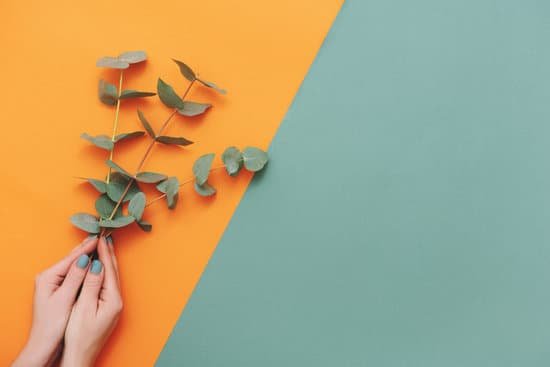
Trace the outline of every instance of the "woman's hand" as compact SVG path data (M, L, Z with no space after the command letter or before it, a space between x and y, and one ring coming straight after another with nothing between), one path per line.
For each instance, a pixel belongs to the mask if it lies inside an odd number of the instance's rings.
M98 248L99 260L94 260L84 280L81 292L72 310L65 334L65 345L60 366L77 366L81 367L92 366L100 351L115 326L122 308L122 299L120 294L117 263L112 242L108 244L103 236L99 241Z
M28 342L12 366L17 367L22 366L26 367L43 366L48 366L55 360L60 349L65 330L80 286L88 271L89 263L88 253L92 252L96 247L98 241L97 237L91 237L82 242L66 257L50 268L44 271L36 277L33 311L33 320Z

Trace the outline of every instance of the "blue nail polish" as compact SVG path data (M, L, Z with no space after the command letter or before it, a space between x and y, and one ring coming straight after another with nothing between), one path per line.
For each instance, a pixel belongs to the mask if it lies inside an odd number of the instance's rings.
M98 274L102 271L103 266L101 262L102 261L96 260L95 259L92 263L91 270L90 268L91 273Z
M87 267L89 262L89 256L85 254L83 254L78 258L77 265L79 268L83 269Z
M113 245L114 242L113 241L112 237L110 236L109 235L106 239L108 245Z

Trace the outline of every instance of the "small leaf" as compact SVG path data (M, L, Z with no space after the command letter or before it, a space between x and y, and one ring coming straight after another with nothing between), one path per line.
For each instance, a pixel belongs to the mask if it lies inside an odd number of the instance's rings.
M108 56L107 57L103 57L97 60L96 65L98 67L110 68L117 69L125 69L129 67L129 63L116 57L112 57Z
M151 172L140 172L136 174L136 180L140 182L147 183L157 183L166 179L167 179L167 176L159 173Z
M157 94L153 92L148 92L132 90L123 90L120 95L119 99L140 98L154 96Z
M180 109L184 107L184 103L182 99L177 95L172 87L164 82L160 77L157 84L157 92L160 99L167 107Z
M85 213L76 213L70 217L71 223L78 228L83 230L89 233L95 234L100 232L100 229L98 220L95 216Z
M90 136L90 135L86 133L81 133L80 137L88 141L98 147L109 151L113 149L114 145L111 139L111 138L106 135Z
M179 184L177 177L169 177L167 180L163 181L157 185L157 189L161 192L166 194L167 203L169 209L174 209L176 206L178 200Z
M99 226L105 228L121 228L126 226L134 222L135 218L131 216L123 216L111 220L107 219L101 219L99 223Z
M100 79L98 87L98 93L100 101L107 105L111 106L116 105L117 100L118 96L118 92L116 86L105 81L106 80Z
M91 184L99 193L106 193L106 183L103 181L95 179L90 178L86 178L87 182Z
M219 93L223 95L224 95L228 92L226 90L221 88L215 84L211 82L206 81L199 79L197 79L199 82L206 86L215 90Z
M146 60L147 56L145 52L143 51L130 51L122 53L118 57L118 59L127 63L132 64L141 62Z
M149 223L149 222L142 220L136 222L141 229L146 232L151 232L152 228L152 224Z
M146 134L142 131L133 131L135 132L126 133L122 133L115 136L114 142L116 143L120 141L134 138L142 136Z
M141 193L136 194L130 201L128 205L128 211L129 215L133 216L137 221L141 220L145 207L146 203L146 198L144 192L139 192Z
M196 180L199 185L203 185L206 181L208 177L210 170L215 154L211 153L200 156L195 162L192 169Z
M178 66L180 70L180 73L188 80L192 82L196 79L196 76L194 72L189 66L182 62L174 59L172 59Z
M195 191L200 195L206 197L214 195L216 193L216 189L213 187L207 182L206 182L201 185L199 185L196 181L194 184Z
M107 165L108 166L124 175L129 177L133 177L130 173L111 160L109 159L108 159L105 161Z
M95 207L100 217L105 218L109 218L113 212L117 202L112 201L107 194L102 194L104 195L99 196L95 203ZM115 214L114 217L119 217L122 213L122 206L119 205Z
M229 175L234 176L238 173L241 168L243 159L242 154L235 146L231 146L224 151L222 155L222 160Z
M139 110L137 110L138 116L142 124L149 135L154 139L155 139L156 135L153 129L145 117L143 113Z
M213 106L210 104L205 104L196 102L186 101L185 101L182 108L178 108L177 110L179 114L184 116L191 117L203 114L208 109Z
M106 192L110 199L116 202L119 201L126 187L130 181L130 178L118 172L112 172L110 182L107 186L107 190ZM131 185L123 200L123 202L129 201L135 195L141 191L133 179Z
M188 140L183 137L160 136L159 136L156 139L157 142L168 145L176 145L185 146L193 144L193 142Z
M268 156L266 152L258 148L254 147L246 147L243 152L243 159L245 168L249 171L254 172L260 171L265 165L268 161Z

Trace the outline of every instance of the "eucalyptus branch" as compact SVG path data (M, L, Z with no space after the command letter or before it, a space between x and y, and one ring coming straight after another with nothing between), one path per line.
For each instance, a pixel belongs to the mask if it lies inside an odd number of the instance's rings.
M213 171L224 167L230 176L236 176L242 168L252 172L262 170L268 161L267 152L255 147L246 147L242 151L233 146L227 147L221 157L223 165L212 168L214 153L201 155L194 163L192 169L193 177L180 184L177 177L170 177L161 173L142 171L146 161L157 143L172 145L187 146L193 143L185 138L164 135L176 114L191 118L205 113L211 108L211 104L185 100L193 87L198 83L221 94L227 93L215 84L201 79L191 68L181 61L174 60L183 76L189 82L182 96L178 96L172 87L159 78L157 84L157 93L122 90L123 72L131 64L143 61L147 58L143 51L125 52L117 57L104 57L97 62L97 66L121 69L117 87L102 80L99 85L99 97L102 102L116 107L113 129L111 136L104 135L92 136L83 133L82 137L98 147L109 151L109 158L106 162L109 172L105 181L89 178L85 179L101 194L94 203L99 216L83 213L77 213L71 217L71 222L77 227L91 234L109 235L116 229L135 223L144 231L151 231L152 225L142 219L145 208L162 199L166 199L168 209L174 209L177 203L180 187L193 182L196 193L202 196L210 196L216 194L216 189L208 183L208 176ZM121 99L148 97L156 94L160 97L161 102L173 110L156 133L141 110L137 110L139 119L151 140L138 164L133 175L113 161L115 144L122 140L146 135L142 130L117 135ZM144 184L155 184L158 191L163 193L147 203L145 195L139 187ZM128 203L124 215L124 203Z

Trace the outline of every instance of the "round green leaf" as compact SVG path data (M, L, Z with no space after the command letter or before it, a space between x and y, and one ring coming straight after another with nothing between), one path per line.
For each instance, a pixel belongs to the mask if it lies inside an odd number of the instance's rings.
M242 154L245 168L250 171L255 172L260 171L265 165L268 161L268 156L266 152L258 148L254 147L248 147L244 149Z
M173 60L178 66L180 70L180 73L188 80L192 82L196 79L196 76L194 72L189 66L182 62L174 59Z
M157 183L166 179L167 177L166 175L158 173L152 172L138 172L136 176L136 180L140 182L147 183Z
M159 78L157 85L157 92L160 99L167 107L180 109L184 108L184 103L182 99L177 95L172 87Z
M95 234L100 232L99 221L95 216L85 213L76 213L70 217L71 223L78 228L83 230L89 233Z
M135 218L131 216L120 216L122 217L115 218L111 220L107 219L101 219L99 223L99 226L103 228L121 228L126 226L134 222Z
M167 180L163 181L157 185L157 189L161 192L166 194L166 198L169 209L173 209L177 206L179 187L179 180L175 177L169 177Z
M98 87L98 95L101 102L107 105L113 106L116 105L118 94L117 87L114 85L109 83L102 79L100 79Z
M210 170L215 155L214 153L210 153L200 156L195 162L192 169L193 173L198 184L201 185L205 183L208 177Z
M103 181L95 179L90 178L86 178L87 182L91 184L98 192L102 193L102 194L106 192L106 183Z
M216 194L216 189L213 187L207 182L206 182L201 185L199 185L196 181L194 184L194 188L197 193L202 196L207 197Z
M229 175L234 176L238 173L242 165L243 157L242 159L242 154L238 148L231 146L226 149L223 153L221 158Z
M179 114L184 116L191 117L203 114L208 109L213 105L209 104L205 104L196 102L186 101L185 101L182 108L178 108L178 110L177 110Z
M146 202L146 198L144 193L140 192L133 196L128 205L128 213L132 216L138 221L140 220L143 214L145 208Z
M119 201L127 185L130 180L127 176L125 176L118 172L113 172L111 175L110 182L107 186L106 192L110 199L116 202ZM133 179L131 185L128 191L123 200L123 202L129 201L135 195L141 191Z
M96 65L98 67L110 68L117 69L125 69L129 67L129 63L116 57L112 57L108 56L107 57L103 57L97 60Z
M102 194L104 195L99 196L95 203L95 207L98 214L103 218L109 218L113 212L117 202L112 201L107 194ZM122 214L122 206L119 206L114 216L116 218Z
M114 145L111 139L111 138L106 135L104 135L92 136L86 133L81 133L80 137L88 141L98 147L109 151L113 149Z
M118 57L118 59L124 62L131 64L138 63L146 60L147 56L145 52L143 51L130 51L122 53Z

